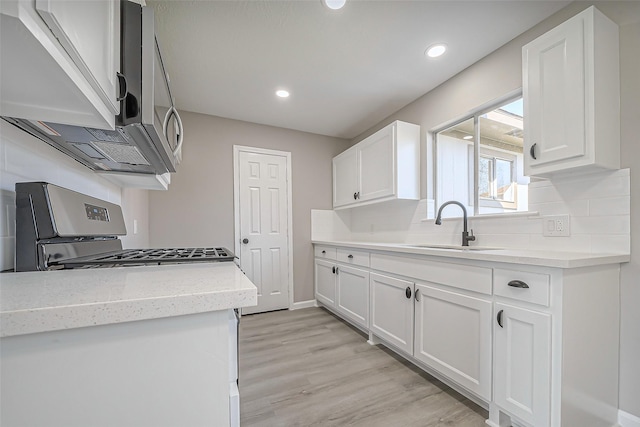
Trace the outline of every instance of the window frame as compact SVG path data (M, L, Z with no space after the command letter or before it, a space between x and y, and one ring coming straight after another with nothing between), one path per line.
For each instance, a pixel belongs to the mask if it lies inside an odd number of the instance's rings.
M481 106L467 114L457 119L448 122L430 131L431 140L433 141L432 152L433 161L432 166L434 171L433 176L433 188L434 207L436 208L444 202L440 200L438 177L438 134L448 129L459 125L466 121L473 119L473 142L472 149L473 161L468 164L474 168L469 177L470 185L473 180L472 191L470 193L469 202L473 209L472 216L491 215L508 215L517 212L517 195L514 202L505 202L495 199L483 199L486 201L482 203L479 194L479 176L478 172L480 153L480 130L479 121L480 117L492 111L509 104L523 97L522 89L519 89L500 98L491 101ZM513 165L512 172L512 183L517 187L517 165L516 156L514 155L512 160L508 159L509 155L498 150L494 150L502 155L498 158L511 161ZM498 207L510 210L506 212L481 214L480 207ZM495 205L500 202L500 206Z

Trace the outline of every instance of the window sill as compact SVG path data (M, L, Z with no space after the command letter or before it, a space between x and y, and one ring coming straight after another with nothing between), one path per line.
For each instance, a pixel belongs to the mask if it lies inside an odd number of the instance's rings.
M482 214L475 216L469 216L468 219L471 220L488 219L507 218L538 217L540 216L539 212L535 211L525 211L521 212L506 213L496 214ZM452 217L442 218L443 221L454 220L458 220L463 217L461 216L457 217ZM421 223L422 222L434 221L436 218L425 218L421 219Z

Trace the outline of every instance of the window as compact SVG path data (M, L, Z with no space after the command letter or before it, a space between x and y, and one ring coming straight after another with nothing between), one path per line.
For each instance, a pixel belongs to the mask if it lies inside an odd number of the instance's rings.
M523 174L523 122L522 97L478 112L449 127L436 132L435 144L436 156L436 202L437 206L448 200L457 200L465 205L470 215L505 213L527 210L527 188L529 180ZM456 216L460 213L453 211Z

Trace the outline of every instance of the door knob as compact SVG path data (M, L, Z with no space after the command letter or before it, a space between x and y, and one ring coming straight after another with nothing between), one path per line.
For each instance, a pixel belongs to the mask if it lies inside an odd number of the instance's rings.
M249 239L248 238L244 238L242 241L243 244L247 244L249 243Z

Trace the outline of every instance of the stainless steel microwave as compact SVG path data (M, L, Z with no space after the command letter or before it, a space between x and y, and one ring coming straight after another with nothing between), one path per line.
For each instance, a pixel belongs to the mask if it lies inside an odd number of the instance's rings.
M159 44L156 35L153 9L125 0L121 2L121 36L120 113L116 118L116 129L100 129L7 117L2 118L51 145L93 170L122 173L161 174L175 171L181 159L182 142L184 137L182 122L176 109L169 85L170 81L164 65Z

